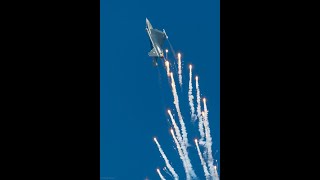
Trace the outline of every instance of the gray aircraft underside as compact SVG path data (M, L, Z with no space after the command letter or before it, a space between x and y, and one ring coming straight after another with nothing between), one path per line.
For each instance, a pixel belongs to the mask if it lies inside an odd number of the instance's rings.
M165 30L161 31L157 29L153 29L152 25L151 24L147 18L146 19L146 30L150 39L150 45L152 49L151 50L148 54L149 56L153 58L153 61L154 65L157 65L157 59L160 58L164 58L164 55L162 47L164 42L167 38L167 36L165 32Z

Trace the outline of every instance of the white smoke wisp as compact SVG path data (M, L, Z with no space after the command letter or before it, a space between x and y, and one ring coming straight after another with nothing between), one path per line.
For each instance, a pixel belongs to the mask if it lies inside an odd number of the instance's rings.
M178 70L179 80L180 88L182 85L182 72L181 59L181 55L182 54L178 53Z
M196 85L197 97L197 114L199 121L199 127L200 137L201 137L199 141L200 146L201 145L204 145L204 137L205 135L203 127L203 118L201 114L201 107L200 90L198 80L198 76L195 77L196 81Z
M208 160L207 160L209 168L210 173L213 177L214 175L214 162L212 152L212 138L211 138L209 122L208 117L208 111L206 103L206 99L204 97L203 101L204 105L204 110L203 114L204 120L205 133L206 137L206 141L205 146L207 150L207 154Z
M192 65L189 65L189 70L190 68L189 75L189 89L188 94L189 104L191 112L191 120L194 122L196 119L195 110L193 101L194 97L192 94L192 88L193 90L192 83Z
M210 173L208 171L205 160L204 159L202 156L198 143L197 139L195 139L195 142L197 149L200 160L203 167L204 173L207 180L211 179L210 178Z
M182 161L184 169L186 174L186 178L187 180L191 179L191 177L188 171L188 166L186 162L182 148L179 143L175 135L174 136L174 132L172 128L170 131L174 140L175 143L177 147L180 158Z
M172 91L174 99L174 104L176 108L178 115L179 120L181 127L182 135L184 144L186 145L184 146L189 146L185 124L182 117L179 105L179 101L177 93L176 88L175 82L173 77L173 73L171 71L171 81Z
M156 138L154 138L154 140L157 145L162 157L163 157L164 160L167 167L176 180L180 179L179 178L179 177L172 166L171 165L167 157L161 147Z
M169 171L168 171L166 167L164 167L163 170L165 172L170 176L173 178L173 177Z
M166 180L162 174L161 173L159 169L157 169L157 171L159 175L161 180Z

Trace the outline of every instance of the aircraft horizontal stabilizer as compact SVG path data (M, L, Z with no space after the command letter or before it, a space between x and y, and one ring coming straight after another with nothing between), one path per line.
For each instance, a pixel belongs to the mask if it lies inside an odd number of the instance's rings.
M158 55L154 47L148 54L150 57L158 57Z

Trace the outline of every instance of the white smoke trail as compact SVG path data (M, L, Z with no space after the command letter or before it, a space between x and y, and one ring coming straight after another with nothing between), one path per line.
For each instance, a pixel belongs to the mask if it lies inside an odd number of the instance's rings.
M176 123L172 115L170 110L168 110L169 115L172 121L172 123L174 127L175 131L177 135L178 139L176 137L173 132L173 129L171 129L171 131L172 135L177 147L179 154L180 157L183 162L186 172L187 176L189 174L189 172L192 177L196 177L196 176L192 167L192 165L189 158L187 149L184 143L183 143L179 128ZM181 149L181 153L180 151Z
M166 60L165 63L167 74L168 77L170 74L169 61Z
M155 143L156 143L161 154L164 160L167 167L176 180L180 179L179 178L179 177L172 166L171 165L167 157L161 147L156 138L154 138Z
M157 171L159 175L161 180L166 180L161 173L159 169L157 169Z
M179 128L174 119L172 115L170 110L168 110L168 113L170 117L175 131L177 135L178 141L181 145L182 147L184 145L181 134Z
M190 69L189 74L189 88L188 95L189 103L191 111L191 120L194 122L196 119L195 110L193 102L194 96L192 94L192 88L193 90L192 83L192 65L190 65L189 68Z
M207 168L206 163L202 156L198 143L197 139L195 139L195 142L197 149L200 160L203 167L205 176L207 180L209 180L210 176L210 175Z
M197 113L199 121L199 127L200 137L201 137L199 141L199 144L204 145L204 137L205 135L203 127L203 117L201 115L201 106L200 91L198 80L198 76L196 76L196 82L197 98Z
M206 103L206 99L204 97L203 101L204 105L204 110L203 114L204 120L205 133L206 137L206 141L205 145L207 150L208 162L208 164L210 172L211 175L214 176L214 166L213 164L214 162L212 154L212 140L210 132L209 122L208 117L208 111Z
M174 103L178 114L179 120L181 126L183 141L185 144L185 146L189 146L185 124L182 117L179 105L179 101L177 93L176 88L175 82L173 77L173 73L171 71L171 81L172 91L174 99Z
M179 80L180 88L182 85L182 72L181 59L181 55L182 54L178 53L178 70Z
M196 178L196 176L193 169L192 170L192 165L188 156L187 148L189 145L188 141L186 128L182 117L179 105L178 95L177 94L175 82L173 77L173 73L171 71L171 81L172 91L174 99L174 103L177 111L180 124L181 125L182 137L181 147L183 148L184 155L186 162L187 163L189 172L192 177Z
M206 98L203 98L204 108L204 112L203 110L204 116L204 118L208 119L208 111L206 103Z
M175 143L177 147L180 158L182 161L184 169L186 174L186 178L187 180L191 179L191 177L188 171L188 166L186 162L182 148L179 143L175 135L174 136L174 132L172 128L171 130L170 130Z

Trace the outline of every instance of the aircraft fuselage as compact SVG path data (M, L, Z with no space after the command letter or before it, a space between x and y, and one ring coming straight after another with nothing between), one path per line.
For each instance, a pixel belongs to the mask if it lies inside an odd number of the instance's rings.
M164 54L162 48L163 43L166 38L166 36L165 32L160 31L156 29L153 29L152 25L151 24L147 18L146 19L146 30L148 34L152 48L150 52L149 51L149 56L152 57L164 58Z

